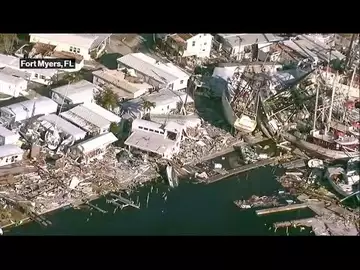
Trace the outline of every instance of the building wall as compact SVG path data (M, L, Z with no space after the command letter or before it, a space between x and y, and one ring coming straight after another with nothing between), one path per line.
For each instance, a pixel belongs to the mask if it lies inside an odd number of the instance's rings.
M175 90L173 91L183 90L187 88L187 84L189 79L189 77L187 77L185 78L176 80L168 85L170 89ZM171 86L172 85L174 86Z
M9 156L0 158L0 167L16 163L22 160L22 154L17 154Z
M27 88L27 82L26 80L22 80L15 84L10 83L5 81L0 81L0 92L14 97L18 97L20 93L21 92L26 90Z
M74 51L72 50L75 46L71 44L60 43L41 37L39 37L35 35L31 35L30 38L30 42L34 43L38 42L51 45L56 46L55 50L57 51L61 51L70 52L74 53ZM75 49L75 53L76 53L83 56L85 60L91 60L90 54L89 52L89 48L81 47L76 47Z
M35 72L31 71L27 71L30 73L30 77L29 79L30 81L45 85L51 85L53 83L52 78L48 76L44 76Z
M180 100L179 98L179 101L169 103L162 105L156 105L156 107L155 108L151 108L150 113L153 114L168 114L171 110L176 109L178 105L177 105Z
M209 57L210 57L211 50L212 46L212 42L213 36L209 34L198 34L188 40L187 41L187 45L185 50L184 51L183 55L184 57L191 56L195 56L200 58Z
M13 135L5 136L0 135L0 146L8 144L16 144L19 139L19 134L15 134L15 132Z

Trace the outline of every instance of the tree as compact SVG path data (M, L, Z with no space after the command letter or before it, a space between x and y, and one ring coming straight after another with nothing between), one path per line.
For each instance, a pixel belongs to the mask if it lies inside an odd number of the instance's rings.
M77 82L83 79L83 78L80 72L69 72L65 73L62 79L65 81L66 81L70 84Z
M117 123L113 122L112 122L110 126L110 132L111 132L117 137L119 136L121 132L121 128L120 127Z
M144 113L145 113L143 118L147 120L150 120L150 114L151 108L155 108L156 107L156 103L154 102L149 101L144 98L140 98L142 99L142 104L141 106L144 111Z
M118 102L118 98L117 94L113 92L110 88L106 87L104 87L102 91L95 96L95 101L101 106L108 110L112 111L117 107L119 106Z
M19 42L18 41L18 39L17 34L0 34L0 43L2 47L5 52L5 53L9 54L13 53L15 43Z

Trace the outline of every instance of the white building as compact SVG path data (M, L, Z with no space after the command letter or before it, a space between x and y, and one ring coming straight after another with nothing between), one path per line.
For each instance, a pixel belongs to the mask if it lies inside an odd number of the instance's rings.
M147 95L143 98L141 98L130 100L122 104L121 108L122 108L123 112L139 118L142 118L146 112L143 107L144 100L154 103L155 107L149 109L149 114L160 114L164 115L169 114L172 110L179 109L179 105L186 103L189 104L194 102L192 98L186 93L182 91L173 91L166 89L161 89L160 91Z
M58 104L49 98L42 96L36 99L28 100L0 108L0 116L7 121L12 121L18 122L23 121L32 117L42 115L47 115L52 113L56 113Z
M130 99L136 98L150 91L154 87L149 84L144 82L140 79L136 77L127 76L124 72L117 70L102 69L104 70L97 70L93 72L93 83L101 87L109 87L113 92L117 94L119 98Z
M91 60L91 58L97 58L105 49L107 42L109 42L111 34L30 34L30 42L34 43L38 42L55 46L55 51L69 52L81 55L85 60Z
M13 144L15 145L18 141L20 137L21 136L17 133L14 133L14 132L2 126L0 126L0 146L3 145L9 144Z
M9 144L5 145L0 146L0 167L13 164L18 162L22 160L23 158L24 151L19 147L15 145Z
M273 34L262 34L217 34L217 40L222 44L221 48L227 52L228 52L231 57L235 57L238 60L245 58L249 58L252 50L252 45L257 44L258 48L264 52L268 52L270 49L270 45L274 42L282 40L282 38L277 36Z
M111 122L102 116L94 112L90 109L82 105L79 105L67 111L59 113L61 117L81 128L91 134L94 135L102 134L108 132L111 124Z
M2 93L10 96L17 97L22 93L27 90L27 81L24 79L3 73L0 70L0 93Z
M63 104L63 103L67 105L83 103L88 102L94 102L94 93L98 90L97 86L86 80L82 80L72 84L68 84L55 88L51 89L51 98L59 104Z
M57 74L58 70L56 69L20 69L20 59L14 56L8 55L0 54L0 68L5 68L7 69L6 73L11 75L15 75L19 76L24 79L27 80L41 84L45 85L49 85L53 83L53 79L56 74Z
M76 145L72 147L70 154L75 158L79 157L85 160L85 162L88 162L95 158L100 159L105 153L108 146L118 140L114 134L110 132L104 134L102 134L87 140Z
M124 71L134 70L136 73L135 75L151 85L157 88L168 88L174 90L182 90L187 88L187 84L189 77L187 73L178 67L171 63L163 63L152 58L142 53L131 53L117 59L118 63L118 69Z
M211 54L213 36L210 34L201 33L197 34L171 34L165 35L164 39L166 44L171 48L175 50L180 55L184 57L194 56L200 58L210 57L210 52Z
M98 105L95 103L84 103L82 106L87 109L88 109L97 114L101 116L112 123L119 123L121 122L121 118L115 114Z
M67 121L55 114L51 114L40 117L39 120L42 126L46 129L48 129L55 126L59 131L64 133L73 137L75 141L83 140L86 136L87 132Z
M139 119L135 119L132 124L132 132L125 142L125 145L129 146L130 149L134 148L139 150L156 154L166 159L171 159L175 154L179 153L180 149L180 144L182 139L183 131L183 126L173 122L169 122L163 127L164 125L153 122Z

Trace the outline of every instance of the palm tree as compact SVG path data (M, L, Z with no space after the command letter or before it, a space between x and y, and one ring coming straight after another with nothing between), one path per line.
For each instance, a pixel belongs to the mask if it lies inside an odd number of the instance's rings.
M96 94L95 99L96 103L108 110L112 111L117 107L119 106L118 102L118 98L117 94L112 91L109 87L105 86L101 92L97 95Z
M141 98L142 102L141 107L143 109L145 114L144 115L143 119L150 120L150 114L151 108L155 108L156 107L156 103L154 102L149 101L144 98Z

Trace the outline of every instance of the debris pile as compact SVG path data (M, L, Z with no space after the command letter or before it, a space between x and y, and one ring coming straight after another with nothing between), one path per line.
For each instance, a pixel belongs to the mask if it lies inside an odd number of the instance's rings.
M253 208L262 207L264 207L279 206L280 204L277 197L275 196L259 196L253 195L247 200L238 200L233 202L240 208L245 209Z
M144 161L137 158L120 162L116 158L116 149L112 148L99 160L94 160L87 164L82 164L65 155L61 157L49 154L50 152L44 148L36 160L28 161L24 161L24 165L36 167L35 171L28 173L24 173L13 176L14 181L8 182L0 186L0 198L6 201L6 206L10 201L12 205L22 204L22 208L34 213L38 215L58 209L68 205L77 205L88 201L94 199L111 191L127 190L135 186L154 179L157 175L157 170L155 165L150 164L144 164Z
M219 128L212 126L208 123L205 122L201 127L187 129L187 135L181 144L181 149L178 157L182 163L195 162L199 161L206 156L213 154L233 145L238 142L239 142L239 138L234 137L229 133Z

